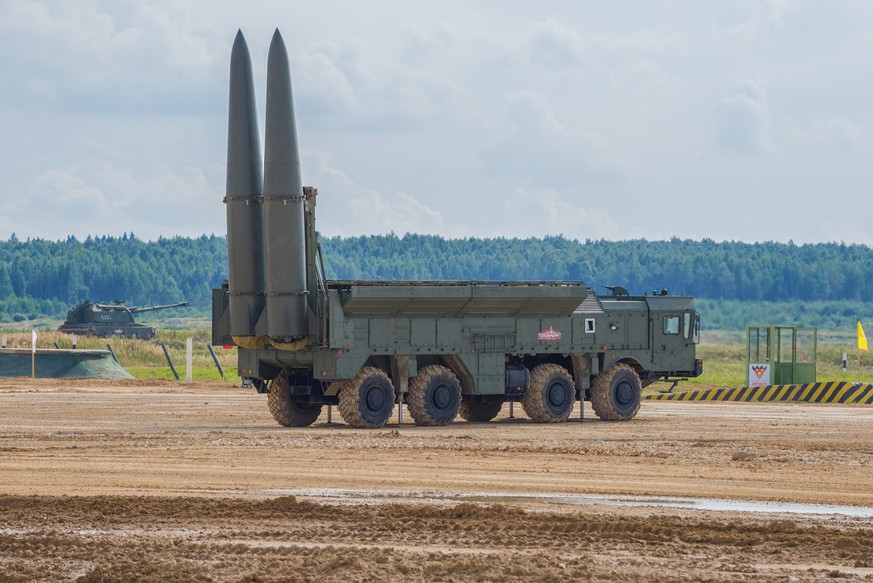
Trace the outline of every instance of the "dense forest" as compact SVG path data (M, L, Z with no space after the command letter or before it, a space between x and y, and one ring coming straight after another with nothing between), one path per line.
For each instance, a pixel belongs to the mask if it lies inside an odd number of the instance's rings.
M622 285L637 294L667 287L671 293L694 295L713 313L703 320L718 329L739 329L749 320L791 318L794 323L836 328L864 318L867 302L873 301L873 249L865 245L719 242L672 239L668 241L579 241L558 237L539 239L445 239L434 235L393 235L323 238L322 245L329 279L382 279L583 280L595 286ZM70 307L87 298L100 302L124 299L130 305L164 304L187 300L193 312L205 314L210 305L210 289L220 284L227 274L226 238L213 236L164 238L146 242L131 234L120 237L89 237L82 242L72 237L57 242L38 239L0 241L0 323L46 316L62 318Z
M671 292L705 298L760 301L821 300L873 301L873 249L866 246L831 243L810 245L700 241L674 239L667 241L579 241L558 237L539 239L467 239L451 240L425 235L351 237L322 240L329 275L344 278L477 279L496 280L539 279L582 280L594 285L622 285L636 294L667 287Z
M121 299L131 305L169 304L185 300L194 308L202 311L210 305L210 289L221 284L227 273L227 247L225 237L205 236L194 239L178 237L148 242L141 241L131 234L120 237L89 237L83 242L71 237L61 241L32 240L20 241L14 236L8 241L0 242L0 322L33 318L39 316L65 317L68 309L87 298L101 303Z

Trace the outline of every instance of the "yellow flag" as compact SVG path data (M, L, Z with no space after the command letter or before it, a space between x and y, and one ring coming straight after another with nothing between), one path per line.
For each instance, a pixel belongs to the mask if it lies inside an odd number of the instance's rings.
M858 348L860 350L868 350L867 340L861 324L859 320L857 324Z

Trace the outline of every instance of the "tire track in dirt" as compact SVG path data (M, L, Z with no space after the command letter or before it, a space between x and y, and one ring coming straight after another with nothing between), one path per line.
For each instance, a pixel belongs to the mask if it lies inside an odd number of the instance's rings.
M866 523L848 520L837 524L800 519L734 520L699 514L692 517L655 513L622 516L595 510L540 512L503 504L410 505L389 503L373 506L327 505L285 497L258 500L155 497L30 497L0 496L0 513L4 526L0 531L0 581L51 580L110 581L134 580L229 581L345 581L392 580L417 581L545 580L564 579L622 581L645 579L694 580L812 580L842 576L873 577L873 533Z
M531 500L399 500L378 492L585 494L618 494L833 503L873 506L873 417L867 409L837 406L646 403L633 422L540 424L508 419L504 409L494 422L422 428L407 423L373 431L324 424L325 415L310 429L285 429L273 423L262 395L220 384L14 380L0 387L0 581L532 581L573 580L766 581L873 580L871 519L831 516L780 515L653 508L548 505ZM275 495L312 489L370 491L374 496L334 500Z

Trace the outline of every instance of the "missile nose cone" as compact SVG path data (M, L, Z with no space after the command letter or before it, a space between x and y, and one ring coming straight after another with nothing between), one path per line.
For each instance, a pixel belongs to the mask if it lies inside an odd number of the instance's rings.
M275 89L283 94L281 97L283 101L292 101L290 82L290 66L286 46L280 32L277 28L271 40L268 55L268 92L269 86L272 80ZM287 84L287 95L283 95L286 89Z
M283 49L285 48L284 41L279 29L277 27L271 40L271 45L279 43Z
M228 173L227 193L233 195L243 194L258 196L262 191L262 178L260 170L261 160L254 92L252 66L249 52L243 33L239 31L233 44L231 56L229 92Z
M231 70L247 64L249 68L251 67L250 63L251 63L249 52L245 38L241 30L239 30L232 45L231 58Z
M288 77L289 88L290 86L290 66L288 58L286 46L280 32L277 28L271 40L268 56L268 85L271 73L277 81L282 77ZM288 99L292 98L289 90Z
M289 61L286 48L278 28L274 34L269 50L267 70L267 122L265 141L265 188L293 196L302 194L302 182L300 174L300 163L291 82Z

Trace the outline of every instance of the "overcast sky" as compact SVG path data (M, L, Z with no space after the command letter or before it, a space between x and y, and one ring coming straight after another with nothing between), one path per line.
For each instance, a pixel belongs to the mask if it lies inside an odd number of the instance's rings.
M649 2L448 0L288 1L68 1L0 0L0 236L59 238L132 232L142 239L226 233L224 196L229 55L236 30L241 27L251 49L263 138L266 56L273 29L280 28L290 53L304 182L319 188L318 228L325 235L430 233L454 237L540 237L560 234L575 239L681 238L756 241L873 243L873 1L742 0Z

